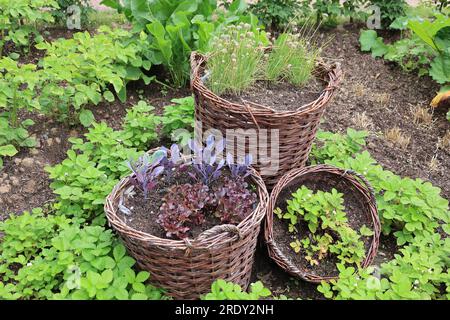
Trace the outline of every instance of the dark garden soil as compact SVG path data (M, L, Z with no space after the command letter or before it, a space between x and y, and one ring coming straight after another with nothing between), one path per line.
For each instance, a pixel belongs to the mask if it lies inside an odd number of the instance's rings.
M340 62L346 75L337 95L326 110L321 129L336 132L345 132L348 127L368 130L370 134L367 148L374 158L385 168L404 177L420 178L440 187L445 198L450 199L450 145L442 142L442 138L450 129L450 124L445 117L447 110L440 109L432 110L427 108L438 88L430 78L405 73L396 66L362 53L359 49L359 29L352 27L339 27L338 29L319 32L319 36L324 39L333 38L324 51L324 56L333 62ZM18 214L22 211L41 206L55 198L49 186L50 182L44 166L57 164L66 157L65 153L70 146L67 140L71 135L81 137L86 130L78 126L72 127L43 116L29 115L37 123L30 128L30 133L36 137L39 143L34 149L23 149L13 158L5 158L5 163L0 172L0 220L4 219L9 213ZM143 98L161 114L162 106L169 104L171 98L189 95L188 89L166 91L161 87L153 84L149 86L132 86L128 88L129 100L125 103L104 103L92 109L97 121L105 121L114 128L120 128L126 109ZM252 280L261 280L276 294L312 299L322 297L315 290L316 285L310 284L287 275L268 258L267 250L261 241L258 247ZM397 249L392 239L382 237L378 254L373 264L377 265L392 258ZM415 122L412 110L417 107L425 108L432 116L432 123ZM409 144L401 143L394 139L387 140L384 132L397 127L410 140ZM26 61L36 61L34 57Z
M321 129L336 132L344 132L349 127L368 130L370 134L367 147L372 156L385 168L404 177L419 178L429 181L434 185L440 187L444 198L450 199L450 142L443 143L442 139L450 130L450 122L446 120L446 109L429 109L429 103L440 88L428 77L418 78L416 74L407 74L398 67L394 65L386 63L382 60L372 58L370 54L362 54L359 49L359 31L355 28L350 26L339 30L322 33L323 38L333 37L332 41L324 50L324 55L329 58L340 62L345 73L345 77L336 96L325 112L324 121L321 125ZM410 140L408 146L385 138L385 132L396 127ZM432 115L431 124L424 121L414 121L414 108L422 108Z
M240 95L226 94L221 97L235 103L246 104L250 102L269 107L277 111L293 111L308 103L312 102L318 98L324 87L325 84L313 77L303 86L301 87L296 86L284 81L278 82L258 81L250 88Z

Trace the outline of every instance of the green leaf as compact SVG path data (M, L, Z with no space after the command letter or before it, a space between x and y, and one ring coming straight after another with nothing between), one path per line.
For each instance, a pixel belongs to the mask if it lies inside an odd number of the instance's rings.
M126 250L124 246L125 245L119 244L115 246L113 250L113 255L116 262L118 262L125 256Z
M432 61L430 71L429 70L430 75L434 80L440 84L444 84L450 82L450 54L446 53L447 54L440 55L438 56Z
M136 277L135 281L138 282L144 282L149 278L150 274L148 272L144 271L140 271L136 276Z
M377 32L373 30L365 30L361 32L361 33L359 41L360 41L362 51L371 51L373 57L381 57L388 52L388 46L384 44L383 40L381 37L377 37Z
M104 92L103 95L105 99L109 102L113 102L115 99L115 98L112 92L108 90Z
M83 109L80 114L79 117L80 122L84 127L88 127L93 123L95 119L93 113L89 110L87 109Z
M18 153L18 150L12 145L3 145L5 146L0 146L0 156L7 156L11 157Z
M131 300L148 300L147 296L145 295L147 294L141 293L135 293L131 296Z

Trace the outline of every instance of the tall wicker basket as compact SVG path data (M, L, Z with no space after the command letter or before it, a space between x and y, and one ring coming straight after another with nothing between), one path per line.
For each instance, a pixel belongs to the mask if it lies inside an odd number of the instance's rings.
M220 97L207 88L202 79L204 73L207 66L207 57L194 51L191 55L191 88L195 97L196 106L195 111L196 120L202 122L202 130L217 129L225 136L227 129L254 129L258 132L263 129L269 130L278 129L279 139L278 171L262 176L268 187L272 187L285 173L292 169L305 167L320 120L325 108L336 91L342 77L342 72L339 64L328 66L322 63L317 65L315 73L327 82L326 87L315 101L299 107L294 111L288 111L280 112L259 104L249 103L245 105L231 102ZM255 168L260 171L261 165L255 164ZM248 153L248 147L244 146L245 150L240 152ZM272 144L269 137L268 145ZM243 146L237 146L238 150Z
M267 210L267 214L265 222L264 235L265 240L268 247L269 255L279 266L289 273L309 282L318 283L322 281L327 281L338 278L332 276L316 274L310 270L307 270L295 264L284 254L275 240L273 226L273 212L277 205L277 201L281 194L285 196L305 184L314 184L320 181L326 183L329 188L335 188L339 192L351 194L354 198L359 200L360 212L360 220L367 222L367 224L374 232L368 249L365 257L361 265L362 268L369 266L376 255L379 243L380 232L381 228L373 189L363 176L350 170L346 170L327 165L317 165L293 170L282 177L272 191Z
M194 239L174 240L157 237L147 233L136 230L126 224L118 214L118 205L121 195L130 185L130 177L123 178L115 187L106 199L105 210L108 221L122 239L129 252L136 260L139 267L143 270L150 272L150 280L154 285L164 288L169 296L178 299L197 299L201 295L209 292L213 281L217 279L222 279L236 283L244 288L248 287L253 263L255 250L261 223L265 215L269 196L264 183L257 171L252 169L251 178L257 188L258 204L252 213L237 225L226 224L216 226L204 232Z

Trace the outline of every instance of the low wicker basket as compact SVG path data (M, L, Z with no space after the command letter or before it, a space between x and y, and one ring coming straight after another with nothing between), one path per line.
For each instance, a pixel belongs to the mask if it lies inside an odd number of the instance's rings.
M370 245L365 258L361 264L363 268L369 266L376 255L379 243L380 232L381 228L373 189L363 176L350 170L346 170L327 165L319 165L298 169L294 169L282 177L272 191L267 210L264 232L264 237L268 248L269 256L282 268L290 274L296 276L309 282L318 283L324 280L327 281L338 278L332 276L315 274L296 265L284 254L277 244L274 238L273 223L273 212L277 205L277 201L280 196L290 194L291 190L299 188L303 185L314 184L320 182L326 183L329 188L334 188L343 193L350 193L358 199L361 207L361 218L370 223L369 227L374 231Z
M294 111L276 111L269 107L253 103L241 104L231 102L220 97L207 88L201 78L206 69L207 57L194 51L191 55L191 88L195 97L195 118L202 123L202 132L211 128L220 130L225 137L227 129L254 129L258 132L263 129L269 132L273 129L279 130L279 160L278 171L269 175L263 175L264 180L269 188L274 186L281 176L290 170L305 167L320 120L325 108L336 91L342 77L342 72L339 64L328 66L322 63L318 64L315 71L316 75L326 81L327 85L317 99L305 105L300 106ZM241 152L248 153L248 147L237 146L237 148L247 148ZM255 164L255 169L260 170L261 166ZM269 136L268 145L272 144Z
M255 250L262 219L265 215L269 196L264 183L257 171L253 169L250 176L257 188L258 204L252 213L237 225L225 224L216 226L203 232L195 239L174 240L162 238L134 229L126 224L118 214L118 205L121 193L130 186L130 176L123 179L117 184L106 199L105 210L108 221L122 239L129 252L136 260L139 267L151 273L150 282L155 285L164 288L169 296L178 299L197 299L201 295L209 292L213 281L217 279L222 279L236 283L244 288L248 287L253 263Z

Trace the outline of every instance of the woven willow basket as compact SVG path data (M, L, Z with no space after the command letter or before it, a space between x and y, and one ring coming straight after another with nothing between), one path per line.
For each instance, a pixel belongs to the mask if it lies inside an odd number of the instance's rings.
M322 63L317 65L315 73L318 77L326 81L327 85L318 98L310 103L300 106L294 111L276 111L266 106L249 102L245 105L231 102L220 97L207 88L201 78L205 71L207 61L207 57L194 51L191 55L191 88L195 97L195 118L202 123L202 130L215 129L220 130L225 137L227 129L254 129L258 132L263 129L269 130L276 129L279 133L279 164L277 172L262 176L268 187L274 186L281 176L290 170L304 167L308 158L313 140L314 140L319 123L326 106L335 93L342 78L342 73L339 63L329 67ZM238 153L240 148L246 148L242 154L248 154L248 147L242 146L237 146ZM255 168L260 171L261 165L255 164ZM268 145L270 145L271 138L268 138Z
M257 240L262 220L265 215L269 196L264 183L257 171L252 169L251 178L257 188L258 204L252 213L237 225L225 224L216 226L203 232L195 239L174 240L157 237L135 229L127 225L118 214L118 205L121 195L130 185L130 176L123 179L117 184L106 199L105 210L108 221L122 239L129 252L135 259L141 269L150 272L150 280L154 285L164 288L171 297L178 299L197 299L201 295L210 292L212 282L217 279L222 279L236 283L246 289L249 283ZM157 149L149 151L153 153Z
M288 196L297 189L303 185L313 184L319 182L326 183L330 190L334 187L338 192L345 193L351 193L352 197L359 200L361 218L368 222L366 225L374 231L370 246L360 267L366 267L370 265L376 255L379 243L380 232L381 228L374 194L373 189L363 176L350 170L345 170L327 165L319 165L298 169L294 169L282 177L273 190L268 205L264 231L264 235L268 248L269 256L282 268L290 274L296 276L309 282L319 283L323 280L327 281L338 278L333 276L323 275L318 275L295 264L281 251L274 238L273 223L273 212L277 205L277 201L280 196Z

